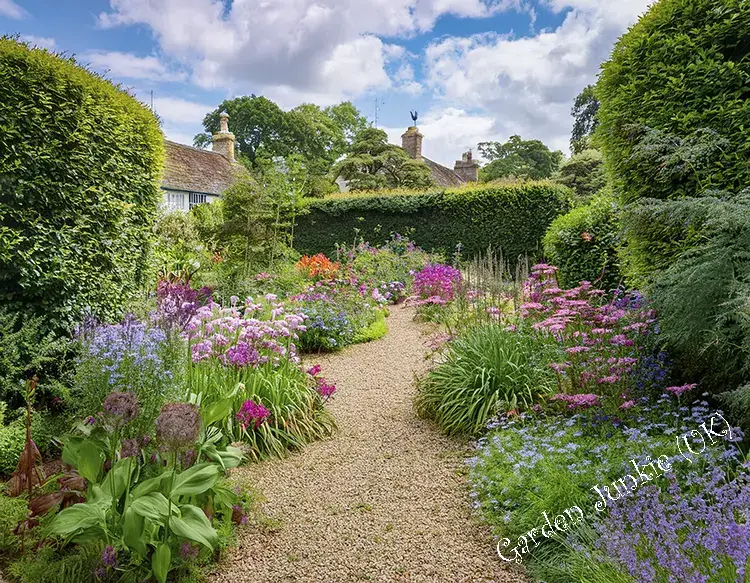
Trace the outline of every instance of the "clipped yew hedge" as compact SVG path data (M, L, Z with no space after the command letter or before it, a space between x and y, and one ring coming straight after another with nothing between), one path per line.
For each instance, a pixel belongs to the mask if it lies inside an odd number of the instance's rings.
M62 331L74 325L87 310L102 318L115 317L143 281L149 242L160 194L159 183L163 159L163 138L157 121L150 110L120 88L79 66L73 59L29 47L12 38L0 38L0 246L0 304L13 311L42 316L47 328Z
M295 247L302 253L334 252L337 243L351 245L358 237L374 243L386 240L391 233L408 234L422 249L452 254L460 242L463 257L472 257L491 248L502 251L508 261L526 255L533 257L540 255L542 237L555 217L568 210L571 191L566 187L548 182L530 182L517 184L484 184L454 190L427 192L349 193L307 202L309 213L299 217L295 233Z
M595 91L601 105L597 115L599 122L597 138L603 150L610 174L625 204L643 198L669 199L695 195L696 190L709 188L738 192L750 183L750 44L750 3L745 0L658 0L615 45L610 59L604 65ZM662 171L643 164L642 157L633 155L645 128L651 128L680 138L702 129L715 130L731 144L710 160L706 153L678 153L674 156L689 169L702 165L700 177L696 171L685 172L682 179L665 180Z

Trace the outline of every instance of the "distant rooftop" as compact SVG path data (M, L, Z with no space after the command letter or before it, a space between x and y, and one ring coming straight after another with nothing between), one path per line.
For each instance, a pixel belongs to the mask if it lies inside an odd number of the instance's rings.
M204 193L218 196L234 182L238 171L238 166L229 162L225 156L220 153L201 149L165 140L166 157L162 183L162 188L173 190Z

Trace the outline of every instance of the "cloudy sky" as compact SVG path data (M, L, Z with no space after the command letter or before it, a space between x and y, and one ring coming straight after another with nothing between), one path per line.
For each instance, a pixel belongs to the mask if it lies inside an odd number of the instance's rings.
M326 105L349 99L372 121L379 101L378 126L388 131L394 143L410 122L409 109L418 109L425 155L450 166L462 151L484 140L505 140L514 133L566 151L571 124L570 107L577 93L596 78L600 63L607 58L616 39L643 13L652 0L0 0L0 34L16 34L39 46L70 54L126 86L146 103L152 98L168 138L188 144L200 130L202 117L224 99L252 93L267 96L287 109L304 102Z

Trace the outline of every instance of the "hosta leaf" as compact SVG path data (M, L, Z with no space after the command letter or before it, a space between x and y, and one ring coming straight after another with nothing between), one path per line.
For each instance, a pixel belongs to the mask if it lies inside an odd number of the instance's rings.
M181 473L175 477L170 496L174 501L180 496L187 495L189 496L202 494L212 488L219 478L220 474L219 468L216 464L210 463L204 463L192 467Z
M204 513L201 509L191 505L183 505L180 507L181 517L173 517L170 521L170 527L174 533L189 540L196 542L205 546L212 551L217 543L218 539L217 533Z
M169 513L169 503L166 497L159 492L151 492L150 494L138 498L132 501L130 508L138 515L161 523L165 519Z

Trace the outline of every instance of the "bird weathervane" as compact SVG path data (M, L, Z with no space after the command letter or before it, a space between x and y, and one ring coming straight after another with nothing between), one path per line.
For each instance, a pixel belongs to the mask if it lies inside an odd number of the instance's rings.
M412 119L415 125L417 125L416 124L418 117L418 111L412 111L410 110L411 119Z

